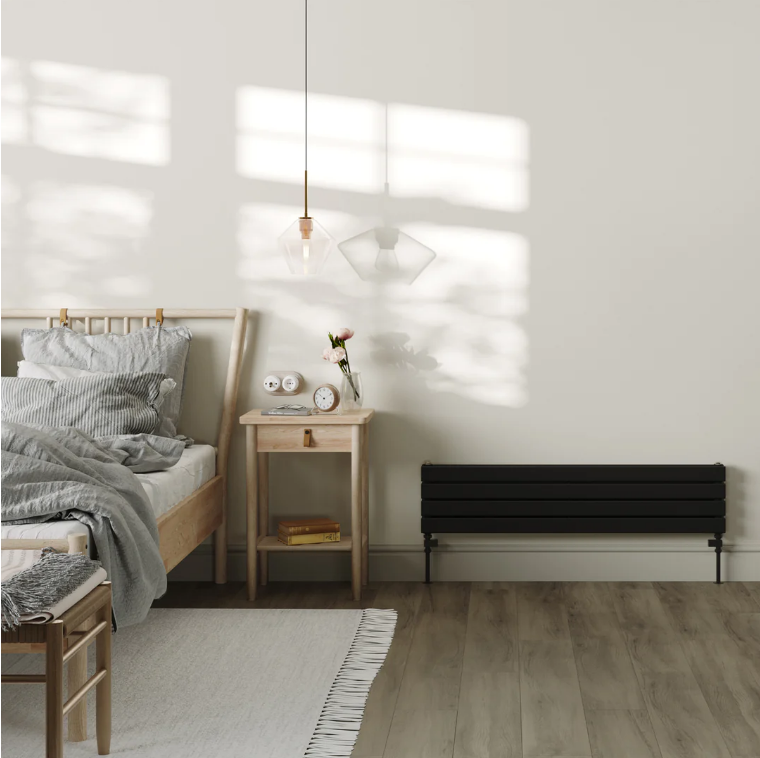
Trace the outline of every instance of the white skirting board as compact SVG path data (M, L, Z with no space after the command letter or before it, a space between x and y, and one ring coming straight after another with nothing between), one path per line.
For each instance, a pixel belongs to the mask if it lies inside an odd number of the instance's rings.
M570 540L566 538L493 541L443 543L432 552L432 578L437 581L715 581L715 556L705 537L698 540L618 540L607 538ZM338 554L320 555L309 553L294 555L280 553L270 556L270 581L348 581L350 576L348 559ZM370 547L370 581L422 581L424 576L424 556L422 545L378 545ZM722 559L723 581L760 581L760 542L725 543ZM202 545L170 573L170 581L209 581L213 578L211 545ZM229 577L231 581L245 581L245 545L231 545L229 552Z

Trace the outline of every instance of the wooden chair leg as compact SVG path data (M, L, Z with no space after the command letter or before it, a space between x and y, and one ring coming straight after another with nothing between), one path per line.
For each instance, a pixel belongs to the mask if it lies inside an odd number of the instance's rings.
M64 669L63 658L63 622L55 621L47 626L46 640L46 758L63 758L63 673Z
M111 602L109 601L98 614L98 621L106 621L107 625L96 638L96 672L103 669L107 672L105 676L96 686L96 728L98 755L106 755L110 754L111 729Z
M68 740L74 742L79 742L87 739L87 698L83 698L68 712ZM88 677L87 654L87 647L70 659L67 665L67 675L69 696L80 689L86 682Z

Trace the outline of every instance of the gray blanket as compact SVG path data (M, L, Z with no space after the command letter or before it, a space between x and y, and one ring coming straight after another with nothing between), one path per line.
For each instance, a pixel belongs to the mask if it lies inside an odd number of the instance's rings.
M158 545L157 523L148 499L138 479L128 467L132 465L137 470L167 468L178 461L185 443L172 439L141 435L128 438L104 438L97 440L74 428L34 428L14 423L2 422L2 522L25 523L73 517L90 528L99 559L112 582L114 617L117 624L125 626L143 621L153 601L166 591L166 576Z

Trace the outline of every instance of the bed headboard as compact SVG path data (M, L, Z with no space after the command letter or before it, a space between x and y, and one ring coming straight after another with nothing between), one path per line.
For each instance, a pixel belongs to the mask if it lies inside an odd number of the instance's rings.
M73 328L75 321L83 324L85 333L90 334L101 331L97 322L103 322L103 332L111 332L116 321L122 322L120 332L129 334L134 321L141 322L140 327L147 327L156 322L215 319L225 319L233 321L233 326L217 442L217 473L227 477L230 443L235 421L235 413L248 316L247 309L238 307L231 309L90 309L3 309L0 313L1 319L44 320L48 327L67 325Z

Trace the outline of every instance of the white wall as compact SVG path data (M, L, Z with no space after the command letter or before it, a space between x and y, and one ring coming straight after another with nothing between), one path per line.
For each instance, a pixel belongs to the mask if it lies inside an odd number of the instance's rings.
M419 466L422 461L540 463L723 463L730 465L728 577L760 580L760 423L757 284L760 273L758 46L760 7L754 0L609 2L605 0L384 0L313 0L310 5L311 197L313 214L340 240L375 224L380 210L384 105L389 103L393 213L403 228L437 251L439 257L411 288L381 287L361 282L337 251L317 282L289 276L274 239L301 210L302 3L292 0L129 2L29 0L4 6L3 306L247 306L255 312L240 409L270 402L255 386L267 368L297 368L311 384L339 376L319 359L327 330L347 324L356 330L351 362L364 373L368 402L379 410L372 432L372 536L374 577L420 577ZM441 578L712 578L713 563L702 538L465 538L438 559ZM347 520L347 462L336 455L274 461L273 508L276 514L331 513ZM283 557L274 567L274 578L323 572L338 576L346 566ZM243 539L241 445L236 444L230 540L239 547ZM213 430L213 417L197 390L187 428ZM203 550L184 572L207 571L209 556ZM196 358L197 388L211 381ZM233 569L242 567L240 547L233 549ZM199 353L211 356L212 346L199 340Z

